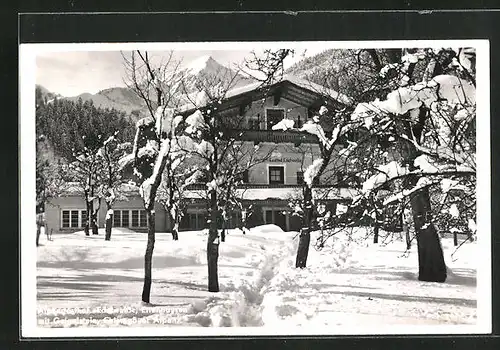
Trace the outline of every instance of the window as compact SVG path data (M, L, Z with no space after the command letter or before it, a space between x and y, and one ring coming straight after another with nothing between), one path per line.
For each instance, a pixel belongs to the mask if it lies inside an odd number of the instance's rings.
M266 109L267 127L268 130L272 130L272 126L273 126L279 122L284 118L284 110L282 109Z
M184 215L181 221L180 225L180 229L185 230L200 230L206 228L206 213L202 212L191 212L193 213L188 213Z
M297 123L297 127L300 128L303 126L303 121L301 119L300 113L298 116Z
M295 174L297 174L297 184L301 185L304 184L304 173L303 171L299 171Z
M73 209L75 210L62 210L61 224L62 228L79 228L84 226L86 222L86 212L87 211L83 210Z
M62 226L63 228L67 228L70 227L70 211L64 210L62 213Z
M241 172L236 175L236 179L239 181L242 181L244 183L248 183L249 181L249 170L247 169L242 172Z
M147 220L146 211L144 210L140 210L139 215L140 213L139 222L139 226L142 227L146 227L147 225Z
M146 211L144 210L135 209L131 210L126 209L124 210L114 210L113 225L115 227L127 227L140 228L147 227L147 220Z
M120 226L123 227L129 227L129 211L127 210L122 210L122 221Z
M257 115L257 118L252 120L251 121L250 129L255 130L260 130L261 128L261 117L259 112Z
M249 119L248 124L250 130L260 130L260 120L258 119Z
M270 166L269 169L269 184L284 184L284 167L282 166Z
M138 227L139 225L139 211L137 210L132 210L132 227Z
M120 227L121 225L121 211L119 210L114 210L113 215L113 227Z
M86 210L82 210L81 213L81 226L84 227L86 225L88 217L87 216L87 212Z
M72 210L71 213L71 219L70 226L71 228L75 228L79 227L79 211L77 210Z

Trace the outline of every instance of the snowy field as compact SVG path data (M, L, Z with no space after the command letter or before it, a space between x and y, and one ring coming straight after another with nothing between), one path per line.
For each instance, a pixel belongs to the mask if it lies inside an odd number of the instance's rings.
M122 229L113 229L112 241L104 242L104 231L97 236L85 237L83 232L53 236L53 241L40 240L42 245L37 248L37 315L39 327L163 327L167 326L218 327L251 327L256 326L289 328L299 326L312 332L323 327L334 333L333 326L382 327L404 325L476 325L476 243L466 243L451 257L455 249L451 238L442 239L448 271L448 281L442 284L417 281L418 266L415 241L409 254L405 254L405 243L398 239L384 241L383 234L378 244L372 244L371 239L364 239L365 231L361 228L352 236L338 234L323 250L317 251L311 243L307 269L299 270L294 268L296 248L298 241L297 232L283 232L275 225L266 225L251 229L245 236L240 230L230 230L225 243L220 244L219 267L220 293L207 293L206 238L205 232L181 232L179 241L172 241L170 234L157 232L153 263L153 281L151 293L151 306L140 303L143 283L143 260L147 235Z

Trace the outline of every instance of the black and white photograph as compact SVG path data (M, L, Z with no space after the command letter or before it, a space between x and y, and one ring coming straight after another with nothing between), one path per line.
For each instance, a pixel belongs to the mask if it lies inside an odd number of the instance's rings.
M20 45L21 231L21 285L22 335L35 337L138 336L461 334L491 333L491 264L489 110L489 49L487 40L429 40L421 41L113 43L77 44L24 44Z

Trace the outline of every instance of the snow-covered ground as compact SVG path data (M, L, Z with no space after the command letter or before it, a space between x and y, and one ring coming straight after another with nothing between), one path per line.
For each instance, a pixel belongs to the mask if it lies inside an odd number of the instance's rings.
M247 234L231 229L225 242L220 244L219 267L220 293L207 293L206 238L205 232L181 232L179 241L173 241L169 233L157 233L154 254L151 305L142 305L140 301L143 281L143 259L147 235L123 229L113 229L112 241L104 241L104 231L97 236L85 237L83 232L53 236L53 241L41 240L42 246L37 248L37 314L39 327L119 327L132 325L137 327L172 326L216 327L236 326L245 327L259 326L289 329L299 326L312 332L320 327L346 326L371 327L406 325L451 325L476 323L476 243L467 243L451 258L454 249L452 239L443 239L449 278L446 283L426 283L417 280L418 265L415 243L409 254L405 254L405 243L398 239L384 241L384 236L377 245L364 238L365 230L360 228L353 235L339 234L320 252L311 245L307 269L294 269L296 247L298 242L296 232L283 232L276 225L266 225L251 229Z

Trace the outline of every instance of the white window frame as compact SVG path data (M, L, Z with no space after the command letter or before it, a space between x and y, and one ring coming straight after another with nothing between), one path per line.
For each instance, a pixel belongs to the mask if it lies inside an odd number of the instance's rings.
M120 211L120 225L114 227L124 227L128 228L137 229L147 228L147 217L145 209L136 208L133 208L129 209L113 209L114 213L116 211ZM138 221L138 226L132 226L132 211L137 211L139 212ZM123 226L123 217L122 213L124 212L128 212L128 226ZM144 226L140 226L141 220L140 221L141 213L142 211L146 217L146 225ZM114 217L113 220L116 220L115 219L115 214L113 213ZM114 225L114 221L113 222L113 227Z
M71 208L67 208L65 209L61 209L60 212L60 228L63 229L76 229L83 228L82 212L86 212L87 210L85 209ZM72 226L72 219L71 212L73 211L77 211L78 213L78 226ZM63 223L63 212L65 212L65 211L69 212L69 226L64 228Z
M271 130L273 129L268 129L268 110L279 110L283 111L283 118L286 118L287 114L286 109L281 107L275 107L277 108L271 107L266 107L265 110L265 130Z

